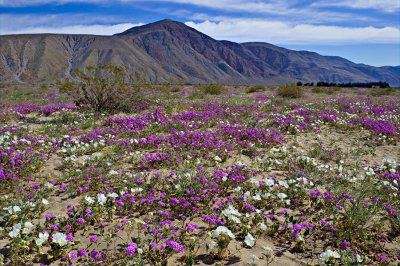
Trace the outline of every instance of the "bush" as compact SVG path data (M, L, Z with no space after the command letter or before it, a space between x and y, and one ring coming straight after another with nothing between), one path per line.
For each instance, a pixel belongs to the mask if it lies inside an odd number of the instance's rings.
M395 89L393 88L374 88L369 90L369 94L372 96L386 96L391 95L394 91L395 93Z
M14 113L10 113L2 112L0 111L0 123L8 123L13 121L17 121L21 118L16 114Z
M78 106L90 108L92 110L96 112L108 112L113 113L123 111L129 112L132 106L140 100L140 91L142 87L147 86L146 82L138 73L130 74L125 66L106 65L102 64L96 68L92 66L87 67L85 71L77 71L76 76L78 80L75 82L68 80L61 84L61 91L65 92L72 96Z
M288 84L290 85L286 85L278 87L277 92L277 96L279 96L285 98L299 98L303 96L304 91L302 87L299 87L294 84Z
M247 93L251 93L260 92L265 90L265 86L261 85L257 85L250 87L247 91Z
M180 90L182 89L178 86L174 86L169 90L174 93L182 91Z
M223 85L219 84L199 84L194 87L191 96L193 98L197 98L201 99L202 98L206 95L219 95L226 91L225 87Z
M314 93L323 93L331 95L335 93L340 91L342 89L339 87L313 87L311 91Z
M223 93L225 91L225 87L223 85L219 84L204 84L199 86L201 90L203 90L205 94L215 95L219 95Z

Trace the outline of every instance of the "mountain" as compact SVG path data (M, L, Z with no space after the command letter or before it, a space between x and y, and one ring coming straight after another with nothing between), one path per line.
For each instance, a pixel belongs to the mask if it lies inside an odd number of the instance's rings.
M73 77L73 70L82 69L86 66L102 63L124 64L145 74L151 81L185 83L280 84L299 81L306 82L324 81L329 82L357 82L386 81L394 86L400 86L400 66L392 67L375 67L362 64L356 64L341 57L323 56L313 52L289 50L266 43L251 42L247 43L238 43L216 40L182 23L170 20L164 20L133 28L113 36L58 34L38 34L6 35L0 36L0 82L28 82L47 81Z

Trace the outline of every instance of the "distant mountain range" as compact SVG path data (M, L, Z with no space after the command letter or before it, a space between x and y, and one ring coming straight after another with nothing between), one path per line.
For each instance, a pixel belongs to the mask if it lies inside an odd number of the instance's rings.
M195 83L258 84L281 84L300 81L305 82L321 81L342 83L351 82L385 81L394 86L400 86L400 66L392 67L375 67L363 64L356 64L341 57L320 55L314 52L302 51L295 51L260 42L238 43L216 40L182 23L170 20L164 20L133 28L113 36L82 35L70 34L29 34L0 36L0 82L28 82L49 81L72 77L74 69L82 69L86 66L102 63L124 64L145 74L152 82Z

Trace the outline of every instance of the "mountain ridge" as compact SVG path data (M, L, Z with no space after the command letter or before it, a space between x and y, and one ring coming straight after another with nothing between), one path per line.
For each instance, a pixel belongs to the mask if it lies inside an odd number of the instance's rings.
M131 28L123 32L110 36L78 34L25 34L0 36L0 82L14 81L25 82L47 81L73 77L73 70L103 63L124 64L145 74L151 82L198 83L263 84L281 84L300 81L305 82L325 81L330 82L359 82L386 81L393 86L400 86L400 66L375 67L363 64L357 64L338 56L325 56L309 51L296 51L261 42L253 42L237 43L223 40L219 41L180 22L167 19Z

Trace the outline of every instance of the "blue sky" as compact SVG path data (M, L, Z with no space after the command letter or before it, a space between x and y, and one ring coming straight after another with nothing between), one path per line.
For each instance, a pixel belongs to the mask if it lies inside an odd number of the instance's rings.
M262 0L154 0L141 1L135 0L0 0L0 34L39 33L78 33L108 35L123 31L131 27L167 18L183 22L215 38L239 42L261 41L296 50L308 50L318 52L324 55L335 55L344 57L357 63L364 63L376 66L391 65L400 65L400 0Z

